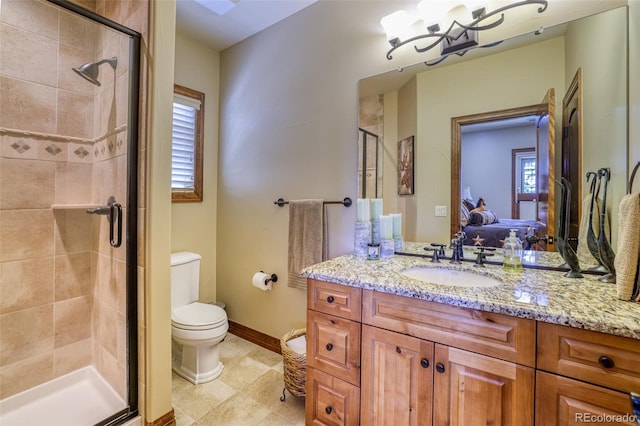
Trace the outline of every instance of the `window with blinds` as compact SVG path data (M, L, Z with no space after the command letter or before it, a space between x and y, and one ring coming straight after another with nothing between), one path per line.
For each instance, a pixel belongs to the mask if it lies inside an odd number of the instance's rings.
M200 92L177 85L174 85L172 140L172 167L171 180L173 201L202 201L202 176L203 122L204 94Z

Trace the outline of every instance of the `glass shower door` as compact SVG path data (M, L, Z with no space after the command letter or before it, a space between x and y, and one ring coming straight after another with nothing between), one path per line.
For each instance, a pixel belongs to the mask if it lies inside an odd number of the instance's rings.
M114 424L137 415L137 155L139 58L140 34L65 1L25 0L1 0L0 5L0 401L0 423L7 426L19 422L35 424Z

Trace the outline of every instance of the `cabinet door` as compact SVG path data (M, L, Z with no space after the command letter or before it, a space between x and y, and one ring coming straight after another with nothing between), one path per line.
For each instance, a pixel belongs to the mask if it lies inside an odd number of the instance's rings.
M306 398L305 402L306 424L316 426L325 425L329 426L350 425L359 425L359 418L358 403L360 396L359 389L355 386L332 376L310 367L308 367L306 381Z
M534 391L534 369L517 364L442 345L435 344L434 401L434 426L474 426L479 425L526 426L533 425Z
M433 343L397 333L363 325L362 336L361 418L362 425L413 425L428 426L432 424Z
M584 424L611 425L635 425L635 418L631 412L631 403L628 395L623 393L548 373L538 371L536 377L536 426L563 426Z

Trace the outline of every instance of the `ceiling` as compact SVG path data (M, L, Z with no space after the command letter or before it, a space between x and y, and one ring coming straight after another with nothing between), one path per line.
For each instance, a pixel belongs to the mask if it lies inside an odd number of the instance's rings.
M220 51L261 31L312 4L318 0L177 0L177 19L176 23L177 31L197 39L205 43L215 50Z

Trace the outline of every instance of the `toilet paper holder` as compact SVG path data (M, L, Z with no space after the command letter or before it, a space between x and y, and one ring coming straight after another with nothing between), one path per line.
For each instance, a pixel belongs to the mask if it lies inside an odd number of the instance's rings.
M270 277L270 278L267 279L265 283L266 284L270 282L277 282L278 278L276 274L274 273L272 273ZM265 272L261 270L260 272L264 273Z

